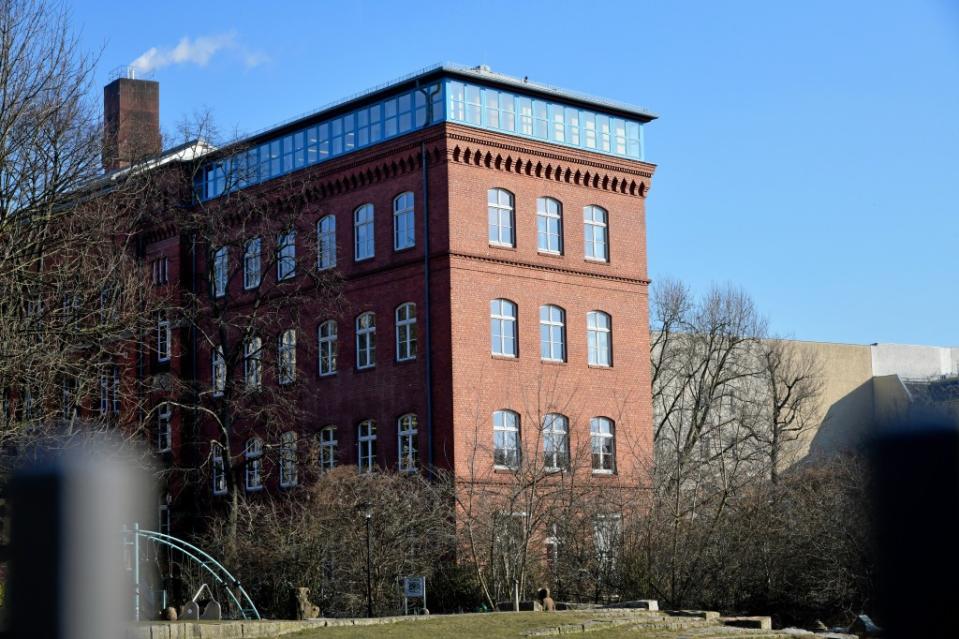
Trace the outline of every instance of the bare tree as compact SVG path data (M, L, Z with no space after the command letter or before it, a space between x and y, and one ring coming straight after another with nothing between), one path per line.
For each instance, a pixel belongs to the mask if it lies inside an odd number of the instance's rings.
M154 306L154 291L143 285L144 273L136 247L143 202L148 201L154 185L145 172L127 172L106 177L100 174L101 129L97 110L88 97L95 59L83 54L62 4L37 0L12 0L0 3L0 300L0 389L3 393L2 445L25 452L31 442L51 446L78 431L123 424L128 434L141 430L142 392L135 373L145 328L142 316Z

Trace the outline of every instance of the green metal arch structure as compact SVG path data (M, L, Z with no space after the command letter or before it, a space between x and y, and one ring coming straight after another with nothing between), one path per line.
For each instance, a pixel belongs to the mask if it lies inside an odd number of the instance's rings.
M255 605L239 581L219 562L213 557L201 549L183 540L168 534L142 529L135 525L132 530L128 529L124 532L132 537L136 548L140 539L148 540L156 544L162 545L175 550L182 554L209 573L216 582L222 585L228 595L245 620L261 620L260 615Z

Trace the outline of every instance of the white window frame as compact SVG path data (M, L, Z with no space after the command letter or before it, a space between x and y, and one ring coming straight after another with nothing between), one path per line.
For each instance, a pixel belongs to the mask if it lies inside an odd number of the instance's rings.
M337 335L337 324L335 320L327 320L319 325L317 329L318 343L318 372L320 376L327 376L334 375L337 371L336 365L338 340Z
M169 404L165 403L157 408L157 453L171 452L172 448L172 409Z
M366 203L356 208L353 213L354 223L354 257L355 261L363 261L375 257L375 211L372 203Z
M394 250L401 250L415 247L415 226L414 193L407 191L396 196L393 201Z
M111 411L114 416L118 416L121 411L121 404L120 385L121 381L120 376L120 367L114 364L111 368L112 377L110 402L111 406Z
M286 431L281 434L280 459L280 486L284 488L290 488L296 486L298 482L297 433L294 431Z
M563 255L563 211L562 204L559 200L549 197L539 197L537 201L537 250L542 253L557 255Z
M589 205L584 208L584 254L586 260L605 263L609 261L608 211L596 205ZM600 245L602 249L601 253L597 250ZM601 239L597 240L598 235Z
M409 302L400 305L395 309L396 355L397 361L406 361L415 360L417 356L417 328L416 307L415 303Z
M612 325L611 316L605 312L596 310L587 313L587 329L588 365L598 367L612 367L613 363L612 354Z
M358 315L355 322L356 332L356 368L361 370L375 367L376 363L376 320L375 313L369 311ZM364 326L364 318L369 318L369 321Z
M522 458L521 445L520 418L519 414L509 409L502 409L493 412L493 458L494 468L514 470L518 468Z
M337 258L336 233L336 217L331 214L323 217L317 223L317 270L324 270L336 267Z
M285 232L277 235L277 281L284 281L295 277L296 273L296 229L290 229Z
M402 416L397 420L398 446L398 468L399 472L408 473L417 472L419 462L418 455L418 420L415 414L410 413Z
M244 290L250 290L258 288L262 280L261 258L262 254L262 237L256 236L247 241L244 246L243 272L244 274Z
M281 385L289 385L296 381L296 330L291 328L284 331L278 339L277 356L277 363L278 383Z
M157 361L162 363L170 361L172 348L172 332L169 317L165 310L157 311L157 341L156 345L157 355Z
M332 425L328 425L321 429L319 435L319 465L321 471L332 470L336 465L336 461L338 442L336 435L336 427Z
M361 422L357 427L358 472L363 473L372 472L376 464L376 424L374 420L369 419Z
M253 336L244 341L244 381L248 387L259 388L262 383L262 339L258 336Z
M258 437L254 437L247 440L244 452L245 463L244 467L245 485L245 491L252 492L262 490L263 486L263 476L262 472L263 462L263 441Z
M213 294L215 298L225 297L227 291L229 276L229 250L227 246L219 247L212 255L213 269Z
M515 221L515 197L510 191L500 188L493 188L488 190L488 241L491 246L515 248L516 244ZM508 238L504 240L504 230L508 231Z
M611 419L604 417L592 417L590 421L591 457L592 473L597 474L613 474L616 470L615 424Z
M221 397L225 391L227 372L223 346L218 344L211 354L211 375L212 393L214 397Z
M101 416L105 416L109 413L110 393L110 380L108 372L109 368L104 366L100 375L100 392L99 413Z
M543 437L543 452L544 466L547 471L558 471L567 469L569 465L569 421L566 416L558 413L549 413L543 417L542 429Z
M601 568L607 572L615 568L617 560L622 532L622 516L617 513L596 515L593 520L594 534L594 543Z
M567 354L566 343L566 333L565 310L555 305L548 304L540 307L540 334L541 356L542 361L559 362L565 362Z
M498 298L490 301L490 321L491 353L496 356L514 358L518 357L518 305L510 300L502 298ZM507 350L507 344L511 344L511 349Z
M211 449L211 467L212 493L215 495L225 495L228 491L223 447L217 442L213 442Z

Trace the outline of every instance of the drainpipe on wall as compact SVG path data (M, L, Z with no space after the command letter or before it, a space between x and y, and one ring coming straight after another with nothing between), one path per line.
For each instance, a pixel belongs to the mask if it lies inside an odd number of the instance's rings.
M432 475L434 462L433 426L433 396L432 373L431 295L430 258L430 228L428 171L429 165L425 139L421 144L421 156L423 211L423 256L425 311L423 315L425 346L426 421L428 474ZM419 80L417 80L417 90L424 94L426 101L426 121L423 129L430 128L433 120L433 97L439 85L429 88L419 86Z

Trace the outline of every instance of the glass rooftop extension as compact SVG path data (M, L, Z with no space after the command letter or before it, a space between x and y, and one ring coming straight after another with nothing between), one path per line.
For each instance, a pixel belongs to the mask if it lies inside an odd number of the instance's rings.
M227 191L248 187L444 121L453 122L510 135L636 160L644 160L643 125L657 116L636 107L571 92L494 73L485 67L468 68L451 65L439 65L325 108L320 111L230 145L238 150L205 163L194 184L199 200L214 199Z

